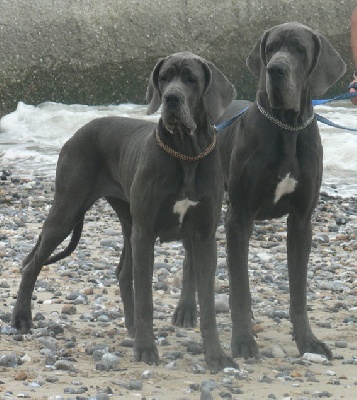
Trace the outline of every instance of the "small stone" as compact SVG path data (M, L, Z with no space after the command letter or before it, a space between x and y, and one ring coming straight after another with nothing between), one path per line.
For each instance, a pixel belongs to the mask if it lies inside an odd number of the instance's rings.
M336 376L336 373L335 372L331 370L328 370L324 373L328 376Z
M14 354L10 354L8 355L4 355L0 356L0 366L8 367L12 367L14 368L18 366L19 361L16 355Z
M87 296L95 294L94 293L94 289L91 287L87 287L89 288L84 288L83 290L83 294Z
M152 379L154 375L153 371L151 370L147 370L143 371L141 375L142 379Z
M105 353L102 357L102 362L109 367L107 368L110 369L114 368L118 365L119 361L119 357L114 354L110 353Z
M285 352L283 348L280 345L276 344L277 345L273 345L271 351L273 357L276 358L284 358L285 356Z
M320 354L310 353L304 353L302 357L303 360L310 361L310 362L322 364L322 363L327 362L327 360L326 356Z
M335 347L338 348L346 348L348 345L346 341L335 341Z
M263 375L259 380L260 383L266 383L270 384L274 381L266 375Z
M229 306L229 296L226 294L217 294L215 297L215 311L218 312L224 313L229 311L230 307Z
M177 369L177 365L176 361L173 361L169 362L169 363L165 365L165 368L169 370L175 370Z
M75 305L69 304L65 304L67 305L64 305L61 311L62 314L69 315L75 315L77 313L77 309Z
M205 387L202 387L201 389L200 400L214 400L213 396L209 388Z
M206 369L201 365L199 364L195 364L192 366L192 370L194 374L204 374L206 373Z
M74 371L75 369L71 362L70 362L66 360L57 360L54 365L55 369L59 370L70 371Z
M142 382L138 380L130 380L129 382L128 389L131 390L142 390L143 384L142 386Z
M14 380L15 379L17 381L23 381L27 379L28 377L28 376L27 372L23 371L19 371L15 376Z

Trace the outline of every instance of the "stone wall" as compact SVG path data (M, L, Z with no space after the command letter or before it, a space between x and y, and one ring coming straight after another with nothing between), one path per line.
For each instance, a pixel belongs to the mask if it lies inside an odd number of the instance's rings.
M245 60L254 43L265 29L280 23L295 20L306 24L324 34L334 45L348 64L348 74L334 87L334 91L344 91L353 69L350 47L350 16L356 0L316 0L312 2L308 0L108 0L2 0L0 18L0 116L15 109L18 101L34 104L49 101L69 103L100 104L127 102L144 103L147 79L158 58L177 51L190 50L214 62L236 86L239 97L253 98L257 81L245 67Z

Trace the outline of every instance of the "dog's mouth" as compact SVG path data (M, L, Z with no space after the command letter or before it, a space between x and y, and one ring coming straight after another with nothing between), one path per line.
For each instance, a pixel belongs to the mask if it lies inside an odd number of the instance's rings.
M268 97L271 108L276 109L283 109L284 107L284 100L282 92L280 88L274 87L274 85L272 85L273 87L268 92Z
M163 106L162 113L162 119L166 129L173 134L184 131L191 135L195 132L197 126L194 121L189 112L185 112L181 107L179 110L172 111L167 109L167 107Z

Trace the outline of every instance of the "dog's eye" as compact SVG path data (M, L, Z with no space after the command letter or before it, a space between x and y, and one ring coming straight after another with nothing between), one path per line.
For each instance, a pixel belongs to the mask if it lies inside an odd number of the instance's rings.
M192 75L188 75L187 78L187 82L191 83L195 83L197 82L197 78L196 77Z
M159 81L162 82L166 82L168 80L168 76L165 74L160 76L159 77Z
M193 84L197 83L197 77L194 75L192 73L189 69L184 68L181 72L181 76L183 81L189 83L189 84Z
M275 48L274 44L270 44L266 46L265 51L266 55L271 54L273 51L274 53L274 48Z

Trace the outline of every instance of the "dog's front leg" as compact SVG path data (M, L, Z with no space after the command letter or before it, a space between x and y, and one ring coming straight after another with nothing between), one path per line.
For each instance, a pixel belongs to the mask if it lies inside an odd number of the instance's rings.
M134 357L135 361L142 361L151 364L158 364L159 356L155 341L153 330L153 309L152 282L154 255L154 250L155 236L150 232L138 226L134 222L131 239L133 264L134 284L134 317L135 329L134 352Z
M228 209L226 220L227 252L227 263L230 275L230 301L232 320L232 353L233 357L242 357L246 358L259 357L259 351L253 334L252 325L252 319L251 298L249 286L248 265L248 259L249 241L254 221L254 216L249 219L245 216L250 214L235 208L231 204Z
M332 353L325 343L318 340L313 333L309 323L307 312L307 270L308 260L311 248L312 233L311 222L311 216L304 217L291 213L288 218L287 231L287 249L289 277L290 295L290 316L293 326L294 338L296 341L300 354L307 352L317 353L325 355L328 359L332 359Z
M217 255L216 241L214 236L205 240L197 238L193 239L191 246L186 247L188 251L192 251L193 258L200 311L200 325L206 362L211 370L218 370L230 366L236 367L235 362L224 353L219 341L215 314L214 291L214 284Z
M172 318L172 324L176 326L185 327L192 327L196 326L197 322L196 288L195 274L193 265L191 243L190 241L184 241L185 253L185 258L183 264L183 273L181 294L179 302L176 307L174 314Z

